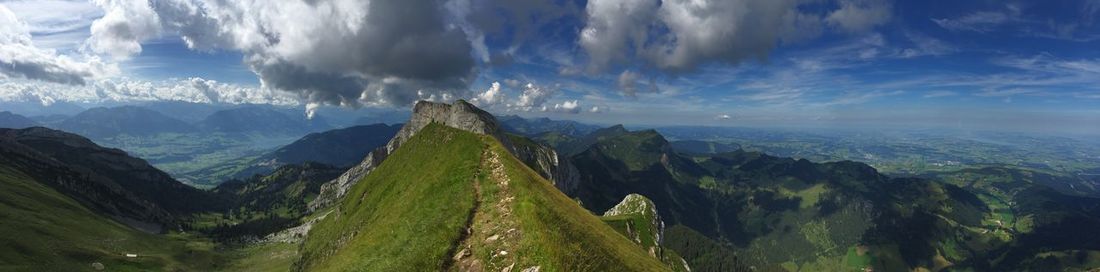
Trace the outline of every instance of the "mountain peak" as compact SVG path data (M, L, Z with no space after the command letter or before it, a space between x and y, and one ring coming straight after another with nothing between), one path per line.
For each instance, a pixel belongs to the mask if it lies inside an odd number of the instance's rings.
M92 108L63 121L57 126L62 130L95 139L111 137L123 134L132 135L153 135L163 133L184 133L193 131L194 127L187 123L147 108L129 105L109 108L104 107Z
M452 104L427 101L419 101L415 104L411 118L387 144L369 153L363 161L336 179L324 185L320 196L309 206L314 209L331 204L344 195L352 185L370 172L391 154L427 126L434 123L472 133L491 136L501 143L505 148L522 161L531 164L543 176L566 190L575 186L575 168L571 165L564 165L559 154L545 146L529 146L517 147L503 131L500 124L493 115L463 100L457 100Z
M0 111L0 128L14 128L18 129L31 127L40 126L38 123L24 116L13 113L9 111Z
M436 123L461 130L486 135L492 135L506 145L510 146L508 138L504 136L496 119L490 114L463 100L458 100L451 104L420 100L413 106L413 113L410 119L385 146L380 147L371 152L357 165L353 167L339 177L322 186L321 195L310 204L311 209L315 209L332 204L344 195L350 187L369 173L406 142L430 124Z
M425 101L422 100L417 102L413 110L413 115L406 127L414 131L418 131L428 124L434 122L455 128L480 134L497 136L501 134L500 126L497 120L489 113L463 100L457 100L453 104Z

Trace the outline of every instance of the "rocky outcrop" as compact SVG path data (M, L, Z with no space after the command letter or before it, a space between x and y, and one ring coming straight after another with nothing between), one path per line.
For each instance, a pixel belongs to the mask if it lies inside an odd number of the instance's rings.
M311 211L315 211L318 209L329 206L337 202L346 192L354 184L353 181L357 181L368 174L372 170L378 166L388 155L387 147L381 147L369 153L361 163L353 167L337 178L322 185L320 195L308 204Z
M547 145L532 142L526 139L517 139L511 149L512 153L519 159L531 168L540 173L540 175L553 183L559 190L568 195L572 195L577 188L580 178L579 171L570 161L567 157Z
M686 261L677 253L664 247L663 242L665 226L658 213L656 205L649 199L639 194L629 194L619 203L604 213L605 221L614 227L617 226L617 230L632 241L639 245L652 256L658 258L674 271L692 271Z
M650 199L638 194L629 194L618 204L605 212L603 216L607 217L625 215L637 216L646 220L651 231L647 240L652 241L654 244L648 245L641 242L643 237L636 237L639 235L643 235L647 232L632 232L629 238L643 245L652 255L657 256L660 252L660 246L663 238L664 224L658 214L656 206Z
M368 174L404 143L429 124L436 123L463 130L496 138L518 158L564 191L568 192L576 187L576 182L579 178L577 169L551 148L528 141L519 145L513 143L512 138L505 134L496 118L491 114L463 100L458 100L453 104L419 101L414 107L412 117L386 145L371 152L358 164L339 177L322 186L321 193L309 206L313 211L336 203L354 184Z

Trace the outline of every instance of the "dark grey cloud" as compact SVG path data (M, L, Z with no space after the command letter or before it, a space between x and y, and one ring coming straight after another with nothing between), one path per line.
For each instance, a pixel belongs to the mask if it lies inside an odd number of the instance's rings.
M46 61L40 62L16 60L11 61L5 60L0 60L0 74L11 76L52 82L66 84L82 85L86 84L85 78L93 75L87 71L72 70L55 63Z
M111 14L142 17L117 19L107 15L97 24L127 26L95 32L89 42L93 48L109 48L113 45L141 43L141 36L132 34L128 29L159 29L162 35L178 35L194 50L235 50L245 54L245 62L258 76L265 87L296 93L311 103L353 106L376 104L404 105L418 99L464 91L476 74L476 63L471 54L473 48L465 30L456 26L442 0L414 1L365 1L343 0L274 1L169 0L150 2L146 0L128 1L128 5L117 5L108 0L101 5ZM124 49L103 50L127 54L141 51ZM145 27L148 17L156 18L156 27ZM154 13L142 12L148 6Z
M738 63L747 59L764 59L779 43L800 41L821 35L825 25L842 32L857 32L866 31L889 20L891 5L885 0L835 0L836 8L821 14L805 12L800 7L805 4L821 2L810 0L591 0L586 6L587 22L580 36L579 45L588 53L590 70L601 71L615 65L638 65L655 68L666 72L677 73L693 70L702 64L710 62Z
M619 75L617 84L623 95L627 97L636 97L639 92L657 93L659 90L653 78L648 78L648 81L642 82L644 76L639 73L627 70L623 72Z

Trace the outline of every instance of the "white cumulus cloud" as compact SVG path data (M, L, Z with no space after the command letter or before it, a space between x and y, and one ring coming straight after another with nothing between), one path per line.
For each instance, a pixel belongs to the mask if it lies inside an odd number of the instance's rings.
M544 104L557 93L555 89L536 85L533 83L529 83L523 87L525 88L514 104L514 107L520 110L529 111L540 108L545 111Z
M472 101L480 106L489 106L497 104L505 99L501 85L499 82L493 82L488 90L477 95Z
M84 103L165 101L177 101L199 103L258 104L289 105L299 105L303 102L294 94L275 90L230 84L199 78L153 81L118 78L91 82L85 85L72 85L30 80L9 80L0 85L0 101L40 101L44 104L58 101Z
M553 109L556 111L575 114L580 113L581 109L579 105L578 100L569 100L571 101L566 101L559 103L554 104Z
M110 76L118 73L117 65L103 61L93 56L75 56L61 55L53 50L36 47L32 41L30 33L25 23L4 5L0 3L0 78L21 78L68 84L84 85L88 80Z

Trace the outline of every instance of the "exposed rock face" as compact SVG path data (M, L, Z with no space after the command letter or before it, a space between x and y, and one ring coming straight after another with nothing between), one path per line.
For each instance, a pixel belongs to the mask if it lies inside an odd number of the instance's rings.
M549 146L541 144L529 143L527 144L518 144L510 147L511 152L519 159L533 169L537 171L545 178L553 182L559 190L568 195L572 195L576 189L580 178L578 169L571 163L569 159Z
M653 230L651 239L656 243L653 245L642 245L651 247L646 249L656 257L660 252L660 246L663 238L664 224L660 218L655 204L647 198L638 194L629 194L618 204L605 212L603 216L630 215L638 215L649 220L650 226ZM635 237L630 237L634 240L639 241L642 239Z
M579 176L577 169L549 147L535 144L517 147L503 131L498 121L490 114L463 100L459 100L452 104L418 101L414 107L412 117L386 145L369 153L360 164L356 165L339 177L323 185L320 195L309 205L312 211L335 203L356 183L384 161L386 157L430 123L437 123L463 130L496 138L518 158L540 173L544 177L552 181L562 190L567 193L575 187Z
M353 167L337 178L322 185L321 191L317 198L308 204L311 211L326 207L337 202L346 192L354 184L353 181L357 181L368 174L372 170L378 166L389 155L388 146L379 148L369 153L361 163Z
M633 217L640 221L627 221L625 232L619 231L646 250L650 255L659 259L667 265L674 271L692 271L686 261L676 253L665 248L663 244L665 225L658 213L656 205L647 197L637 194L629 194L619 203L604 213L603 217L628 216Z

